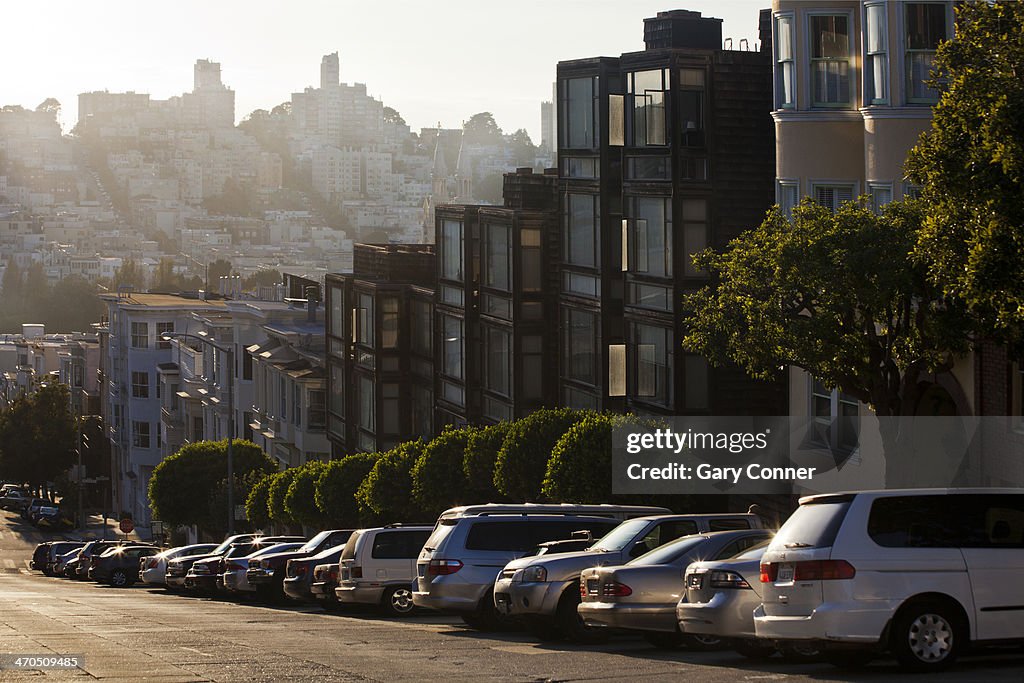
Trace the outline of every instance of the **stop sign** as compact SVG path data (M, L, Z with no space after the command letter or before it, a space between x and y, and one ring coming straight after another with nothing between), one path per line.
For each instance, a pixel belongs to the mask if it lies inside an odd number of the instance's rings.
M131 533L134 529L134 524L132 518L124 518L120 520L119 527L121 532L125 534Z

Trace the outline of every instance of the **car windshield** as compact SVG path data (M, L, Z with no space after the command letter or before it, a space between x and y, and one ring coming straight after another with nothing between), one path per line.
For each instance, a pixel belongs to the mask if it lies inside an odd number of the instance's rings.
M248 555L247 557L252 558L270 554L293 551L300 548L302 544L296 543L280 543L282 544L277 544L257 550Z
M313 551L332 534L332 531L321 531L299 548L299 552L309 553Z
M638 519L634 519L621 523L600 539L591 547L592 550L599 551L613 552L622 550L627 546L650 524L650 520Z
M762 557L767 547L770 543L772 539L767 539L728 559L731 560L756 560Z
M645 554L627 563L629 565L657 565L672 564L680 558L708 540L705 536L690 536L668 543Z

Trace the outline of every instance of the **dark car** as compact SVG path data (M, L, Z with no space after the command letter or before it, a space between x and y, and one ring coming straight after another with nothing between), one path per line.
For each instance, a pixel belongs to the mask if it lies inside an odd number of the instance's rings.
M0 508L8 510L20 510L32 497L22 490L14 488L6 490L3 495L0 495Z
M71 578L76 578L80 580L88 580L88 571L91 565L92 556L98 556L110 548L123 544L122 542L114 540L94 540L88 542L83 546L76 569L76 574Z
M286 571L286 564L289 560L305 558L335 547L344 545L352 533L352 529L323 531L312 538L299 549L291 552L265 555L250 561L247 578L250 584L256 587L258 596L261 600L271 602L278 601L284 597L283 585Z
M260 537L258 534L237 534L227 538L212 550L200 553L181 556L175 558L168 562L165 574L165 585L168 590L176 590L185 587L186 577L195 561L221 555L227 552L232 544L244 542Z
M198 592L211 593L216 591L221 580L221 575L224 570L224 563L226 559L245 556L264 548L275 544L306 541L302 536L260 536L248 541L230 544L223 553L198 558L192 563L191 568L185 576L184 587Z
M33 552L32 558L29 565L31 569L43 571L47 558L49 546L52 542L42 542L37 545Z
M59 529L71 529L76 525L73 516L66 510L56 505L42 506L35 515L34 524L40 528Z
M74 551L64 564L63 569L60 575L67 578L77 578L77 570L81 560L82 547L75 551Z
M119 588L130 586L138 581L138 572L140 558L156 554L161 551L158 547L150 545L127 545L111 548L99 556L93 555L89 572L89 578Z
M54 575L54 568L60 556L84 546L84 542L72 541L55 541L49 544L46 555L43 561L42 572L49 577Z
M315 602L311 589L314 569L319 565L326 564L337 564L345 545L339 545L327 549L315 555L290 559L286 561L283 585L284 595L294 600L305 602Z
M39 498L31 498L21 510L21 517L31 522L33 522L37 513L40 508L51 504L51 502L45 499Z

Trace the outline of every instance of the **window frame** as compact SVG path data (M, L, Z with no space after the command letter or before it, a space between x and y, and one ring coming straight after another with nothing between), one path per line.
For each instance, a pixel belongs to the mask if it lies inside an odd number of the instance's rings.
M810 105L813 109L836 110L846 110L854 108L857 103L855 88L858 75L856 65L858 57L855 41L853 12L849 10L824 10L807 11L804 16L806 53L805 60L808 68L807 75L809 83L810 97ZM813 20L817 17L844 17L847 22L847 54L845 60L847 64L847 89L845 102L820 102L816 99L815 76L814 63L818 61L827 62L835 62L842 61L835 58L813 58L814 37L812 33Z
M817 190L825 188L848 190L850 191L850 199L836 201L831 208L833 212L837 211L840 205L846 201L855 201L859 195L859 181L824 179L817 179L809 181L810 190L809 195L813 201L820 204L817 195Z
M900 70L902 83L904 104L912 106L918 105L931 106L938 102L938 93L933 97L912 97L911 78L911 61L908 57L912 52L907 43L907 11L911 5L935 5L943 8L943 13L945 33L943 40L950 40L955 29L953 15L952 4L936 0L914 0L901 2L899 14L898 12L900 51L899 56L901 61ZM913 53L925 53L929 52L934 56L936 49L929 50L915 49Z
M862 79L864 89L862 100L864 106L879 105L889 105L892 99L890 65L890 51L888 27L888 2L884 0L872 0L864 3L862 16L864 65ZM871 36L868 18L871 14L871 9L881 9L881 25L879 33L884 43L877 49L873 51L869 49ZM875 77L874 59L880 59L882 63L883 83L883 97L879 98L874 97L878 89Z
M798 90L797 83L796 52L796 21L795 12L778 12L773 15L773 66L775 109L795 109L797 105ZM780 20L786 20L789 25L789 59L780 58L779 46L781 45L779 26ZM784 97L784 87L783 68L779 66L789 64L791 96L788 100Z

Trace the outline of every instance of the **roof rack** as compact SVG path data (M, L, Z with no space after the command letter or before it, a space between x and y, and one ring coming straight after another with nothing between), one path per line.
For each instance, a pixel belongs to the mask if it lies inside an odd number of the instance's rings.
M445 518L473 516L546 514L551 515L584 515L613 516L619 518L671 513L668 508L653 506L601 504L578 504L568 503L554 504L536 503L508 504L488 503L490 504L472 505L455 507L443 512L440 517Z

